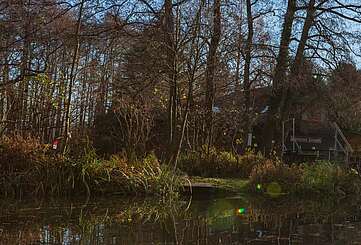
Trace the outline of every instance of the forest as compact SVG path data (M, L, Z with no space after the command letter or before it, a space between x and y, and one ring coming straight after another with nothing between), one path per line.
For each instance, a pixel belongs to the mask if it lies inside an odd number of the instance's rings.
M316 164L287 164L282 161L288 137L295 150L296 141L295 130L285 128L285 122L291 118L304 119L304 113L319 114L329 122L337 123L343 141L350 141L346 132L361 136L361 3L356 0L185 0L0 0L0 166L0 192L2 196L47 195L63 195L79 191L86 194L110 192L135 193L140 190L145 193L167 194L177 192L175 186L183 184L183 176L221 177L249 179L250 190L257 191L268 185L266 192L283 192L291 186L299 194L310 186L320 192L325 189L344 194L360 189L357 168L344 167L358 156L356 146L347 142L343 145L336 139L333 154L337 155L337 143L346 157L341 165L336 166L329 161L305 160ZM345 182L355 178L352 188ZM340 188L334 188L336 176ZM316 174L330 174L323 178Z

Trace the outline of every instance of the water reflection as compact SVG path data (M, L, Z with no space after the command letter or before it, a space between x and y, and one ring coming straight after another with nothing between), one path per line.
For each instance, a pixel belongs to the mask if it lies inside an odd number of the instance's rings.
M360 206L356 200L324 201L304 201L281 199L271 200L238 197L240 198L227 198L195 200L189 205L188 200L173 202L164 202L152 199L141 200L129 199L105 198L91 201L85 205L80 201L53 201L47 202L27 201L15 203L1 203L0 224L0 244L97 244L249 244L361 244Z

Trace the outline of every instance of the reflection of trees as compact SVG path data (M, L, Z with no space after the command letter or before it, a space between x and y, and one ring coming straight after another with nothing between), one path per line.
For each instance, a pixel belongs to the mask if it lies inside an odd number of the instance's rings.
M355 212L356 203L351 200L319 200L315 201L255 199L244 200L236 199L224 199L193 202L190 208L186 212L187 202L161 202L157 200L115 200L112 198L86 204L65 202L55 203L33 203L3 204L0 219L0 244L56 244L192 244L257 244L257 242L283 241L292 242L298 241L304 244L309 244L339 241L361 241L361 235L354 231L358 224L352 224L354 230L350 229L351 223L346 223L345 220L357 220L358 216L349 216Z
M264 229L272 229L273 233L269 236L265 236L266 239L273 235L276 240L285 239L291 241L302 239L304 244L311 244L311 242L326 240L334 242L339 235L341 231L337 232L337 228L351 218L351 220L357 220L357 214L351 215L356 211L357 200L337 200L333 199L307 200L288 199L272 201L268 199L258 199L250 201L250 212L248 216L250 225L262 223Z
M154 200L122 200L114 202L103 200L95 203L91 202L84 206L80 203L75 204L67 202L40 204L42 203L33 203L32 207L25 203L7 204L3 204L0 226L2 230L0 234L0 244L38 244L39 240L43 244L60 244L64 243L77 244L114 244L113 242L118 240L118 233L123 238L134 240L134 235L140 227L158 232L159 228L151 227L158 223L160 227L175 214L179 214L184 210L183 203L177 202L158 202Z

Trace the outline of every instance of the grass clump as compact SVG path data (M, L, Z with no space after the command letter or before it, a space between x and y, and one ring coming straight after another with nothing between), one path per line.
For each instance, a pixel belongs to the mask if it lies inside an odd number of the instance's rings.
M287 194L310 195L340 195L357 194L361 192L361 181L359 176L354 171L326 161L320 161L313 163L306 163L299 165L294 165L290 166L276 160L268 160L263 164L256 166L252 171L250 178L249 187L252 192L257 192L266 193L271 195L287 193Z
M197 152L194 151L181 154L179 161L179 168L183 171L192 176L212 177L227 178L248 178L254 166L255 166L261 163L265 160L261 154L257 154L252 151L247 151L244 155L240 156L234 154L230 152L223 151L219 151L212 147L208 154L206 150L204 150Z
M160 163L154 154L149 154L141 160L129 161L123 156L112 156L110 160L104 162L103 166L95 171L98 176L102 176L102 178L97 178L93 176L94 179L99 179L97 184L100 186L108 186L110 190L114 188L114 183L118 187L117 190L121 192L128 193L157 194L163 196L176 194L182 183L181 178L174 174L168 166L161 165ZM110 177L114 177L112 182ZM106 187L104 192L108 191Z
M343 166L325 161L319 161L312 164L302 164L300 167L302 171L301 191L305 193L310 192L321 194L341 194L343 195L360 193L361 189L361 182L360 178L357 173Z
M211 185L218 189L223 190L226 192L236 193L240 193L245 192L248 185L248 180L244 179L236 179L232 178L232 179L212 178L196 177L192 177L191 176L190 181L192 185L202 183Z
M70 196L80 194L103 194L110 193L138 195L157 195L161 196L176 195L182 181L171 170L164 166L161 166L154 154L150 154L143 158L131 161L121 155L113 156L108 160L98 158L93 148L89 145L81 152L77 155L65 155L55 154L48 145L41 144L38 140L31 138L24 138L17 136L2 139L0 143L0 196L16 197L29 196Z
M268 160L261 164L255 166L252 171L249 178L249 187L252 192L259 192L271 194L281 194L293 192L298 189L298 187L301 181L301 172L299 168L295 166L288 166L277 160Z

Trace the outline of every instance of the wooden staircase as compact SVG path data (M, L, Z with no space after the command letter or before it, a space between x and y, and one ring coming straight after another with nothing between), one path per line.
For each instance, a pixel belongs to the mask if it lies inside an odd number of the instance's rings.
M312 125L307 125L307 122L301 121L302 126L297 127L293 126L292 130L289 131L288 135L284 134L283 155L286 162L302 162L316 160L325 160L335 162L344 163L348 165L360 165L361 159L361 152L356 157L355 152L340 128L336 123L330 123L316 127L312 127Z

